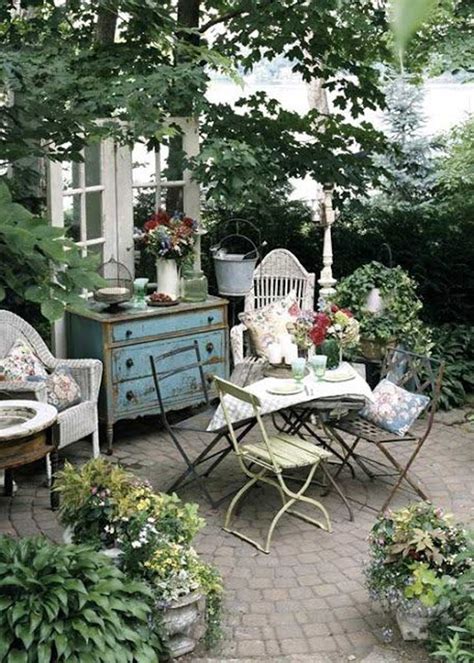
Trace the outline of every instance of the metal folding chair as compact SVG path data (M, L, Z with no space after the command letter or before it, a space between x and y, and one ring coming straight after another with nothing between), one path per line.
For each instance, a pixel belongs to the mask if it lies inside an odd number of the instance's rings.
M272 436L268 436L260 414L260 402L258 397L231 383L216 377L215 381L220 398L223 411L235 452L242 470L249 479L233 498L229 506L225 519L224 529L253 545L262 552L269 553L272 536L278 522L284 513L289 513L330 532L331 528L329 516L324 506L316 500L304 495L310 485L318 466L331 457L330 453L299 437L281 433ZM278 489L283 505L271 522L264 546L237 530L230 527L233 513L238 503L248 490L260 481ZM257 442L239 444L228 409L228 397L243 401L251 405L261 434L261 440ZM295 468L310 468L301 488L296 492L290 489L282 473ZM322 511L324 518L324 523L301 512L291 508L298 501L308 503Z
M216 508L229 494L216 500L212 498L207 486L207 478L232 449L232 442L226 426L210 432L206 430L217 408L211 404L204 369L204 365L201 359L198 342L194 340L192 344L155 356L150 356L151 368L163 425L168 433L186 464L187 468L173 483L166 492L172 492L196 480L212 508ZM165 400L166 384L173 377L184 372L189 372L196 389L201 390L203 406L191 416L176 423L171 423L168 418ZM180 437L187 433L195 433L208 436L210 441L194 460L185 449L186 443ZM238 437L239 442L254 425L254 421L247 420L238 423L238 428L242 429ZM211 462L201 475L197 470L198 466ZM178 356L183 360L178 366L173 358ZM227 442L223 448L215 449L221 441ZM192 358L190 362L190 353Z
M396 348L390 348L385 358L381 374L382 379L386 378L413 393L429 395L430 399L426 414L426 426L420 436L408 431L403 437L397 436L369 421L359 415L336 421L330 425L332 435L339 441L346 453L344 461L339 468L336 477L351 460L355 460L359 466L370 478L381 477L397 478L391 490L379 512L384 512L404 481L423 499L427 499L426 495L408 473L431 430L438 402L444 367L444 363L432 358ZM355 453L356 449L361 441L375 445L389 462L389 465ZM411 444L413 449L406 463L402 465L389 448L391 444L405 442ZM379 465L392 471L374 473L367 464ZM344 432L354 436L353 444L349 444L337 431Z

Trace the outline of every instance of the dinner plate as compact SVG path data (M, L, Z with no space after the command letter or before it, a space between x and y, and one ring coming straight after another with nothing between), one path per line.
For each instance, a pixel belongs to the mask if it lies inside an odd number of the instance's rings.
M267 391L272 394L277 395L285 396L294 395L300 393L304 390L304 385L296 383L294 380L279 380L271 386L267 387Z
M339 382L352 380L355 376L353 372L348 370L342 370L336 369L327 371L322 379L325 381L334 382Z

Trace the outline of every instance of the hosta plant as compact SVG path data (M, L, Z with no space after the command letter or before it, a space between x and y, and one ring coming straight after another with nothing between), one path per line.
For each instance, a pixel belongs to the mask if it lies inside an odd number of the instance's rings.
M152 592L142 583L129 579L103 555L86 546L67 545L57 546L40 537L17 540L1 536L0 541L0 661L7 663L156 663L160 646L154 625L152 608Z

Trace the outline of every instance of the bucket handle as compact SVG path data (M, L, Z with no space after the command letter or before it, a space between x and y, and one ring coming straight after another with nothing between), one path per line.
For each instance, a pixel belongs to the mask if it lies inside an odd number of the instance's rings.
M252 250L247 253L243 256L243 260L245 259L253 253L255 253L255 257L258 258L259 255L257 246L255 244L250 238L238 233L236 234L232 234L228 235L220 240L218 244L210 248L212 253L217 252L222 246L223 242L229 239L234 238L240 238L245 240L253 246Z

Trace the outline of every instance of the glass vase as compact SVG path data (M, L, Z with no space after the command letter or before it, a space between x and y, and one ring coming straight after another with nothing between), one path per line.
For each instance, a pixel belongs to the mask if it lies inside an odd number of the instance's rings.
M319 346L318 353L327 356L327 370L338 368L342 360L342 356L341 349L340 345L337 340L333 339L328 339Z

